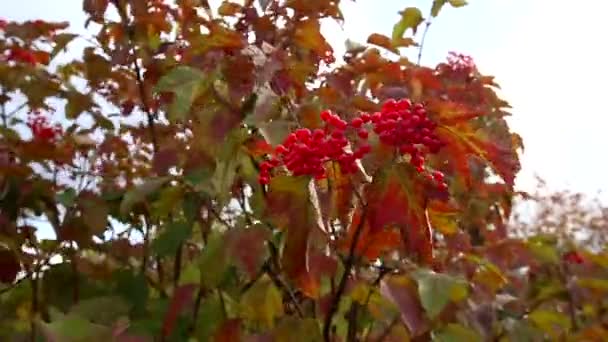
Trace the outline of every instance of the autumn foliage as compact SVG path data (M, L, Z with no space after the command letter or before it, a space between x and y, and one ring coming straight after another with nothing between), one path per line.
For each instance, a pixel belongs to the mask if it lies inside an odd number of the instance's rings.
M438 66L426 66L405 57L407 49L421 49L421 30L443 10L465 6L465 0L430 0L428 17L412 6L401 11L391 36L373 33L365 44L349 44L345 56L337 56L321 31L322 21L344 21L338 1L274 0L219 1L213 7L205 0L84 0L82 4L92 38L71 33L66 23L0 20L0 341L522 341L555 340L602 341L608 339L606 307L608 256L601 246L590 250L549 234L512 234L510 220L517 193L514 188L523 141L506 123L510 105L497 96L494 78L481 74L470 56L452 52ZM71 48L76 40L86 45L82 51Z

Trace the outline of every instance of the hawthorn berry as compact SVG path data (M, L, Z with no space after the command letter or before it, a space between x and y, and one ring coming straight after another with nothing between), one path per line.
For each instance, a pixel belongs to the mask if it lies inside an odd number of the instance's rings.
M39 111L32 111L29 115L27 123L32 132L33 138L35 140L46 142L52 142L57 139L61 136L62 132L61 126L59 124L53 125L50 124L47 117L42 115Z

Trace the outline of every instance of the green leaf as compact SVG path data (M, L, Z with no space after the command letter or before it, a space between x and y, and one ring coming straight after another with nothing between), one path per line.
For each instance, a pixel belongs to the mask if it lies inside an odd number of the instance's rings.
M135 314L141 314L145 309L149 294L149 290L147 282L144 275L140 273L135 274L127 270L122 270L114 274L113 278L116 283L116 293L128 302L132 307Z
M442 8L446 3L448 3L453 7L455 8L462 7L468 4L466 0L434 0L432 5L431 12L432 17L437 17L437 16Z
M425 269L421 269L414 272L413 276L416 280L418 284L418 292L423 306L430 318L433 319L439 315L450 301L456 302L462 300L468 296L468 286L466 281L445 274L441 274Z
M159 178L152 178L147 180L142 184L128 191L124 196L120 205L120 212L122 216L127 216L134 206L145 200L147 196L148 196L154 193L164 185L170 178L168 177L163 177Z
M112 337L111 329L97 324L92 323L81 317L74 315L67 315L50 323L39 321L39 324L43 333L48 341L77 342L98 342L111 341Z
M225 318L222 306L222 301L219 297L218 293L214 293L205 299L201 305L198 317L199 317L196 327L196 335L200 341L210 341L210 338Z
M174 92L175 98L169 109L169 119L172 121L180 121L184 119L188 113L195 99L202 93L210 87L213 77L210 77L198 69L191 67L182 65L175 68L161 78L155 87L155 91L160 92Z
M217 232L213 232L209 237L206 245L202 252L199 261L199 265L201 273L201 280L203 285L209 289L215 288L224 278L227 269L229 265L225 246L226 244L222 235Z
M397 42L401 40L404 36L404 34L408 28L412 29L414 35L417 31L418 26L422 23L424 19L421 12L418 8L413 7L409 7L399 13L401 14L401 19L394 25L392 34L392 38L393 42Z
M129 306L124 299L118 296L103 296L105 297L100 297L88 299L81 301L70 309L70 313L88 320L94 323L109 325L113 324L117 319L119 317L128 315L129 311Z
M529 320L535 324L539 328L554 338L558 339L561 333L567 333L571 328L571 322L570 318L566 315L557 311L553 311L538 309L529 314Z
M189 263L184 269L180 276L178 284L179 286L183 285L192 284L196 284L196 285L200 284L201 274L198 264L194 263Z
M283 303L281 294L271 280L267 275L263 275L256 282L241 298L240 303L241 313L243 317L266 328L273 328L275 319L283 315Z
M69 188L61 192L56 194L56 201L65 206L68 207L72 206L74 203L77 195L75 190L73 188Z
M191 224L184 221L175 221L167 225L165 230L152 242L152 250L159 256L163 257L176 254L175 253L181 244L191 236Z
M471 329L463 326L459 324L451 323L435 333L433 333L433 341L442 342L469 342L482 341L481 337L478 333Z

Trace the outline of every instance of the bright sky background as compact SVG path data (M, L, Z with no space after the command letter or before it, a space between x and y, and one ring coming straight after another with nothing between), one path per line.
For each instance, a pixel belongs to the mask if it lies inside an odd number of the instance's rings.
M523 171L516 180L522 190L531 189L533 174L540 174L554 188L567 188L592 194L602 190L602 198L608 202L608 163L606 151L608 147L608 134L605 130L608 123L608 84L608 48L606 44L608 0L469 0L470 6L454 9L446 5L430 29L424 50L423 63L434 64L444 59L448 51L454 50L472 55L483 73L494 75L503 88L502 96L513 105L512 129L523 136L526 149L523 158ZM410 6L420 7L426 14L432 0L343 0L343 13L347 20L342 29L337 25L326 25L325 32L334 45L341 47L346 37L364 43L369 34L375 32L390 35L393 24L399 19L398 11ZM82 0L2 0L2 16L10 20L40 19L70 21L74 30L82 31L85 18L81 8Z

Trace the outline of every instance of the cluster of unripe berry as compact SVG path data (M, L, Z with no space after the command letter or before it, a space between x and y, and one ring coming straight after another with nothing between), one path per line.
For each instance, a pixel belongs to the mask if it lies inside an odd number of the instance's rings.
M357 167L356 162L372 150L367 141L371 128L382 144L393 147L402 155L408 155L411 164L442 190L448 189L443 174L437 171L427 172L424 167L426 154L435 154L445 145L435 133L436 124L428 118L424 106L405 99L400 101L390 100L384 103L380 112L372 114L364 113L348 122L329 111L322 111L321 118L325 123L325 128L312 131L306 128L301 128L288 135L283 144L277 146L272 157L260 165L259 183L266 184L270 181L272 169L282 164L295 176L310 175L320 180L326 176L325 168L326 162L333 161L339 163L342 174L356 173ZM346 136L347 129L356 134L356 143L351 141L352 146L350 152L345 149L350 143Z

